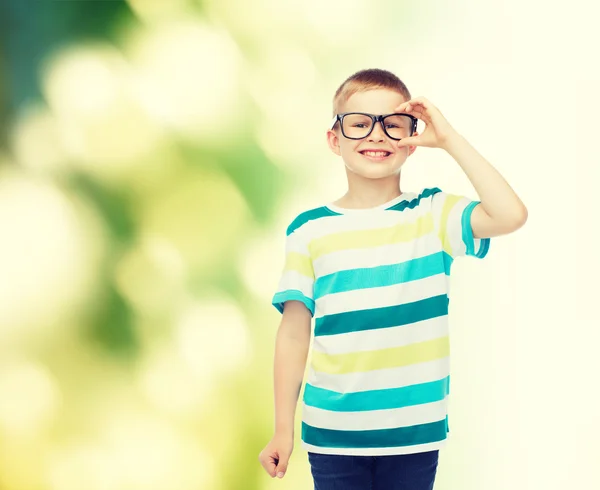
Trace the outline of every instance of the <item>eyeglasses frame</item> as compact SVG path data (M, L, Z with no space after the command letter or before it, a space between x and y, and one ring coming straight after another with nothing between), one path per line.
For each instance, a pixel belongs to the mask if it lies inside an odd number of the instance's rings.
M389 135L383 123L383 118L394 115L400 115L407 116L412 120L412 124L410 136L413 135L417 128L417 118L409 114L401 113L393 113L380 115L376 115L360 112L348 112L335 115L330 125L332 131L339 120L341 131L344 137L348 139L359 140L368 137L372 132L377 122L380 122L384 133L390 138L398 141L403 138L395 138ZM343 127L343 120L345 116L351 114L358 114L367 116L371 118L372 124L370 131L364 136L359 138L349 137L345 134Z

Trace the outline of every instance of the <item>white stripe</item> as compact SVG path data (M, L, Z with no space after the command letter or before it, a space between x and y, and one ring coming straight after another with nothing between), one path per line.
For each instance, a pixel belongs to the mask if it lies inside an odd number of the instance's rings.
M448 236L452 250L452 256L455 257L464 256L466 253L466 245L462 238L462 215L465 208L471 201L469 198L462 198L453 206L448 215L446 232Z
M447 432L446 438L440 441L429 443L409 446L387 447L360 448L332 447L321 447L312 445L307 443L301 439L301 447L309 452L324 454L353 455L369 456L372 455L389 455L408 454L424 452L442 449L446 444L449 434Z
M301 254L307 256L309 255L308 250L306 243L306 239L302 234L305 230L298 228L290 234L286 236L285 243L285 251L286 255L291 252L296 252Z
M313 267L317 276L323 276L341 271L363 268L368 268L399 263L429 255L441 251L441 245L438 235L433 231L421 237L404 242L357 249L339 250L321 256L313 260Z
M314 280L294 270L289 270L282 273L280 278L277 290L276 292L281 292L289 289L300 290L303 294L312 299L313 297L313 288Z
M437 422L446 418L448 404L446 396L444 400L400 408L350 412L323 410L303 403L302 421L314 427L338 430L371 430L395 428Z
M399 367L360 372L340 374L333 374L314 371L311 364L308 370L307 383L313 386L342 393L359 392L372 390L402 387L439 380L447 377L450 373L449 356L441 359Z
M331 335L320 336L314 337L313 350L328 354L341 354L377 350L403 346L448 336L449 332L447 316L437 317L405 325Z
M425 206L421 205L412 209L407 208L403 211L390 210L385 212L369 213L362 214L358 213L346 215L339 215L319 217L319 219L309 221L303 224L310 239L319 239L332 233L332 223L335 223L335 233L359 230L369 230L389 227L401 224L409 224L413 223L422 216L426 216L429 210Z
M446 293L448 286L449 278L444 272L436 275L413 281L371 288L357 289L321 296L316 299L316 306L315 319L329 315L351 311L371 309L410 303Z

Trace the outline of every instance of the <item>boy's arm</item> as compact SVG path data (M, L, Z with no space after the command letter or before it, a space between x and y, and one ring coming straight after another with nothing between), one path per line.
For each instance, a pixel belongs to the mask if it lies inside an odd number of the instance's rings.
M290 300L285 302L281 323L277 331L274 361L274 389L275 411L275 434L283 436L293 437L295 412L303 380L310 341L311 329L311 313L301 301Z
M474 208L471 217L471 224L475 238L486 238L509 233L518 229L526 222L528 214L526 207L507 182L495 168L459 133L452 133L445 141L442 147L452 156L461 167L473 185L482 203Z
M421 136L416 132L411 136L398 141L397 146L401 148L406 146L410 147L409 154L413 153L416 146L439 148L446 150L459 164L478 193L480 202L471 212L471 227L475 238L487 238L512 232L521 227L527 220L527 209L519 198L499 172L476 151L450 124L435 105L423 97L417 97L400 104L394 111L409 114L425 122L426 127Z

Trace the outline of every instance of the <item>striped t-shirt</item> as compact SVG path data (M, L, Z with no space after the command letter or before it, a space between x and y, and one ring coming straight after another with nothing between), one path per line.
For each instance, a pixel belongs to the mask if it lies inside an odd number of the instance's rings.
M454 258L467 255L483 259L491 240L474 238L470 222L471 213L479 202L460 195L448 194L437 188L427 188L418 193L404 193L383 205L366 209L341 208L332 203L302 212L287 228L285 265L272 303L281 313L286 300L298 300L305 304L314 319L311 358L302 401L302 446L309 452L354 455L384 455L422 452L438 449L445 443L448 431L449 357L448 307L450 269Z

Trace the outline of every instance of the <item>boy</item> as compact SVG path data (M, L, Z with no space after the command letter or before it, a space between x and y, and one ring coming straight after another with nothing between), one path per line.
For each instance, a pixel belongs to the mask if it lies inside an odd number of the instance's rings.
M485 257L492 237L516 231L527 221L527 209L500 174L455 130L432 103L421 96L413 99L401 79L386 70L370 69L352 74L338 89L334 97L334 118L327 134L330 149L344 160L349 189L341 199L299 214L287 228L285 266L272 304L283 314L276 341L274 378L275 390L275 434L258 458L271 477L284 476L293 447L294 416L311 337L311 317L315 318L313 353L303 399L302 422L302 446L307 450L315 489L432 490L437 468L439 450L446 441L448 429L447 402L449 391L448 280L453 259L460 256ZM408 193L400 189L401 167L418 146L445 149L463 169L479 195L480 201L444 192L436 187ZM425 122L423 134L416 132L417 118Z

